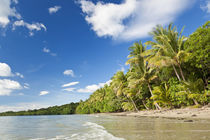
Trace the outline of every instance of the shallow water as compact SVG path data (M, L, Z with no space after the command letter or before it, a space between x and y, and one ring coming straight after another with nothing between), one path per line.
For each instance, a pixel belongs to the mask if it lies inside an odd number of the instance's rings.
M28 116L6 117L0 117L0 140L210 140L210 120L196 120L192 122L185 122L183 120L152 118L143 117L139 118L132 117L114 116L108 116L86 115L68 115L64 116Z

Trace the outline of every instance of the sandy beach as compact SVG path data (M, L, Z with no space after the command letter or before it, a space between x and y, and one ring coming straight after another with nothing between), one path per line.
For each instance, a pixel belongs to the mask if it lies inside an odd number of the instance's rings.
M110 113L100 113L96 115L106 115L121 116L125 116L142 117L149 117L162 118L179 119L210 119L210 105L209 105L198 108L192 108L188 107L183 109L171 109L153 110L148 110L136 112L128 112Z

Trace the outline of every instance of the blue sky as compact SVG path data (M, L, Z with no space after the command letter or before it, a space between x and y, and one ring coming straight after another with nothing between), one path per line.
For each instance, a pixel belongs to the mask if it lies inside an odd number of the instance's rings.
M125 62L129 53L127 48L137 41L141 40L144 42L151 39L148 34L156 24L160 24L165 26L172 22L180 29L185 25L184 34L187 36L208 20L210 16L210 0L126 0L122 1L106 0L103 1L93 0L6 0L1 0L0 3L0 111L30 109L63 104L87 99L92 92L105 84L110 82L110 78L119 70L126 70Z

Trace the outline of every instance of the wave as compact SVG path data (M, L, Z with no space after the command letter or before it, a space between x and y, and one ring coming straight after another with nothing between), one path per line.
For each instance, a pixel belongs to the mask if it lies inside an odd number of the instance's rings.
M107 132L105 128L102 126L95 123L90 122L86 122L83 126L85 126L89 128L90 128L87 133L85 133L81 135L77 135L75 138L77 137L78 139L87 140L125 140L122 138L116 137L111 134L112 133Z
M43 138L30 139L33 140L125 140L125 139L113 136L111 133L107 132L105 128L102 126L92 122L86 122L82 125L87 128L85 132L81 132L73 134L70 137L66 136L57 136L54 138L47 139Z

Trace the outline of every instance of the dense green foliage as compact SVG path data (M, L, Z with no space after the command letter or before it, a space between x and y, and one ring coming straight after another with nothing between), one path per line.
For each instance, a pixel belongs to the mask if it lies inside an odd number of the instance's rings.
M11 111L0 113L0 116L16 116L31 115L60 115L75 114L76 107L77 107L79 103L72 103L63 105L59 106L56 106L45 108L32 110L24 111L15 112Z
M210 56L209 58L210 50L210 21L208 21L201 27L200 27L188 37L182 36L182 30L179 34L176 27L171 24L166 29L159 25L151 32L153 39L152 41L148 41L143 44L142 42L134 43L134 45L129 48L130 53L128 57L128 61L126 62L130 67L126 74L120 70L112 77L110 85L106 85L102 88L96 91L85 101L81 101L76 109L76 113L92 113L107 112L130 111L137 111L145 109L179 108L186 106L199 106L208 104L210 101L209 83L210 77ZM149 46L152 49L145 49Z
M106 112L111 112L122 111L121 104L121 98L117 98L117 97L114 92L110 87L106 85L104 88L99 89L92 94L89 99L84 102L82 101L80 101L79 105L76 110L76 113L85 114L93 113Z

